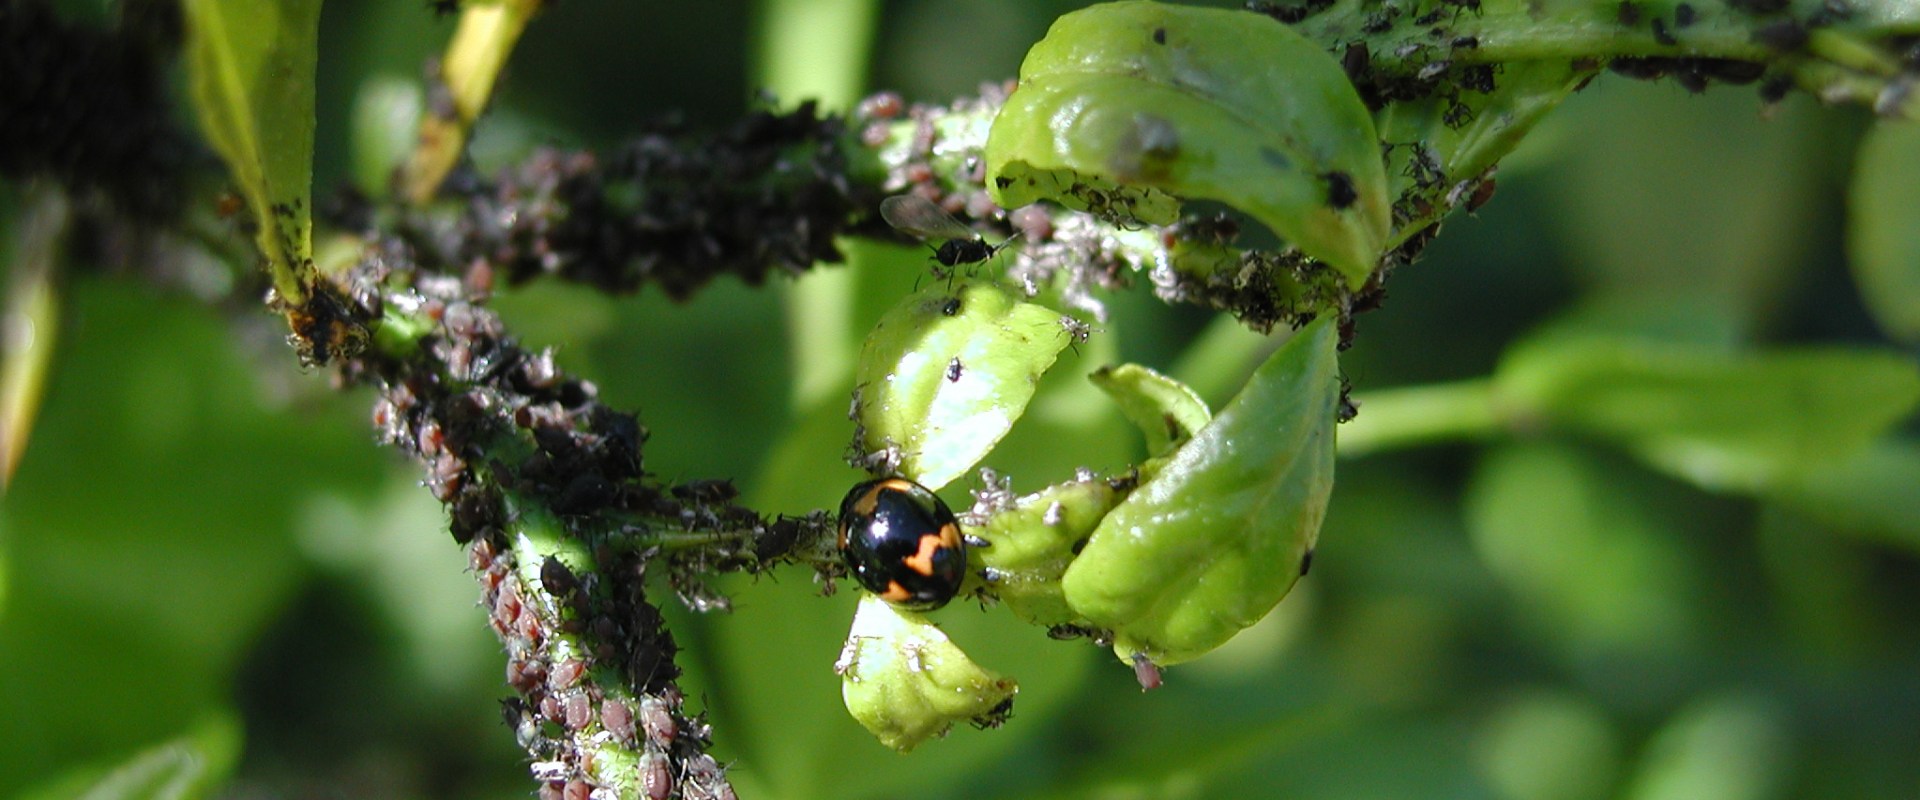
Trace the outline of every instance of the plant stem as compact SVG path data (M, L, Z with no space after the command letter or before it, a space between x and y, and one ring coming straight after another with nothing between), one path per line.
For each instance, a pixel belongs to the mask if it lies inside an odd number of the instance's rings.
M1338 429L1338 451L1342 457L1360 457L1379 452L1452 441L1471 441L1489 438L1501 430L1491 381L1487 378L1371 392L1355 396L1361 413Z
M469 132L486 107L499 74L531 17L541 6L544 0L501 0L497 2L475 2L464 4L457 28L440 67L439 80L444 83L446 102L430 108L421 118L417 148L401 172L402 191L415 204L428 202L464 151Z

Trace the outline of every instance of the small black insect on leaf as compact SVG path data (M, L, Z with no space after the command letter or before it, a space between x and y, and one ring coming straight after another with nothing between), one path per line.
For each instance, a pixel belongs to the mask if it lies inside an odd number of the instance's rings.
M990 246L983 238L924 197L910 194L890 197L883 200L880 207L881 215L886 222L897 230L928 242L934 249L934 258L941 265L948 268L985 261L1006 245ZM936 245L931 244L936 240L942 240Z
M1348 173L1341 171L1332 171L1325 174L1328 186L1327 190L1328 204L1338 210L1343 210L1353 205L1358 200L1358 194L1352 178Z

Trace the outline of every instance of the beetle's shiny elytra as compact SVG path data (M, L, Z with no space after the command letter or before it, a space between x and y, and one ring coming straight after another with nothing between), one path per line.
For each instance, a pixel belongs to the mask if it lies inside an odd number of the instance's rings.
M944 502L924 486L903 478L887 478L856 484L841 503L837 546L857 581L869 591L900 608L925 612L942 607L956 595L966 574L966 544L953 514Z

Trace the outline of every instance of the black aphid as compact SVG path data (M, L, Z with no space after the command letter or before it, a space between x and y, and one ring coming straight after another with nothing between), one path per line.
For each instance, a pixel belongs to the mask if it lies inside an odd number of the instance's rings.
M934 246L934 259L945 268L985 261L1006 245L991 246L979 235L924 197L909 194L885 198L880 205L881 217L896 229L932 244L936 240L944 240Z

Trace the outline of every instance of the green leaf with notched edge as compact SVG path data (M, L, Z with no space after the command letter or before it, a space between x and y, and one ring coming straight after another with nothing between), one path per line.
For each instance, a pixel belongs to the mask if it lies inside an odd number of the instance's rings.
M1141 428L1146 437L1150 456L1157 457L1188 440L1211 420L1211 413L1202 399L1185 384L1149 368L1134 363L1101 368L1088 376L1091 381L1118 402L1127 418Z
M1178 209L1165 195L1222 201L1247 213L1308 254L1332 265L1357 288L1377 264L1389 226L1386 180L1372 118L1337 63L1318 45L1256 13L1118 1L1060 17L1022 63L1020 84L994 121L986 148L990 190L998 203L1010 208L1045 199L1123 219L1170 223Z
M1735 353L1716 348L1628 338L1571 334L1544 338L1514 348L1495 373L1495 402L1513 426L1556 426L1602 437L1631 451L1655 467L1710 489L1755 491L1852 456L1913 411L1920 398L1920 370L1911 359L1889 351L1837 348L1810 348L1754 354Z
M1062 575L1103 518L1126 495L1110 481L1088 475L1083 479L1061 483L1013 500L1009 507L993 511L981 524L969 526L969 532L988 542L989 546L969 549L974 561L994 572L993 594L1017 616L1032 624L1049 626L1080 622L1078 617L1066 603L1061 583Z
M315 67L320 0L186 0L182 5L188 30L186 60L192 96L204 133L226 162L258 223L257 241L282 298L295 306L304 302L311 271L311 188L313 148Z
M843 699L850 714L887 746L905 753L930 738L942 736L957 722L979 721L992 725L1005 715L995 710L1019 691L1016 682L977 665L936 626L917 613L902 610L872 595L863 596L836 670L842 678Z
M1867 134L1861 144L1850 194L1848 253L1864 301L1880 325L1890 336L1909 343L1920 341L1920 123L1881 121Z
M1269 358L1214 420L1172 455L1168 463L1101 521L1084 550L1066 571L1062 584L1070 607L1094 625L1115 632L1115 653L1126 661L1138 653L1161 665L1189 660L1215 648L1266 615L1291 590L1316 540L1333 484L1336 405L1339 393L1335 326L1324 319L1301 330Z
M884 315L865 341L856 372L862 447L869 452L897 448L899 473L936 490L973 467L1007 432L1032 397L1039 378L1073 340L1057 311L1025 301L1016 289L989 282L967 282L950 288L937 285L911 296Z

